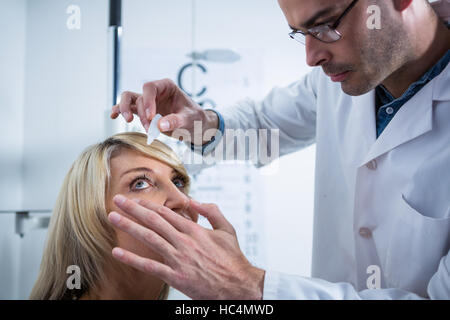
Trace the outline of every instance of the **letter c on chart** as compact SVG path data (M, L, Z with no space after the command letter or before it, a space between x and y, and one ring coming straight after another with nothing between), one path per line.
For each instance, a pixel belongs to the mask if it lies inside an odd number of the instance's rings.
M194 67L194 63L188 63L183 66L180 70L178 74L177 83L178 81L178 86L187 94L191 97L196 96L194 97L199 97L206 93L207 89L208 88L204 87L196 94L190 93L183 87L182 81L183 73L189 68ZM195 67L199 68L203 73L207 73L207 71L206 67L201 64L197 63L195 63Z

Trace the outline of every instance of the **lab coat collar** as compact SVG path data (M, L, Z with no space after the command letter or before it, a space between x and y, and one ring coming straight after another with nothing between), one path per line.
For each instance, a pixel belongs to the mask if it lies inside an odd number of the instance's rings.
M444 69L441 74L436 77L436 83L433 89L433 100L436 101L449 101L450 99L450 62Z
M364 160L360 165L363 165L406 142L410 141L432 129L432 103L433 83L431 82L406 103L400 109L370 149Z
M400 109L380 136L372 145L360 166L365 164L385 153L428 132L432 130L433 124L432 120L433 114L433 101L445 101L450 100L450 90L448 90L448 84L450 80L450 64L441 72L441 74L431 81L415 95Z

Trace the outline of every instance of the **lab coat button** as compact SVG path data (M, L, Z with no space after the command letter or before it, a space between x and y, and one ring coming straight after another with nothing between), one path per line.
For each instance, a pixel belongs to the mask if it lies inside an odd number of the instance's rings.
M359 233L361 237L366 238L371 238L372 234L371 230L367 228L363 227L359 229Z
M366 164L366 167L371 170L376 170L377 168L377 164L376 160L374 160L370 161L370 162Z

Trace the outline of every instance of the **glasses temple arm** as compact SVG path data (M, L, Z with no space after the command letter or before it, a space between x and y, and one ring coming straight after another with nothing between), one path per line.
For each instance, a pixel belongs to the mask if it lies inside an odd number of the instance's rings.
M354 0L341 15L331 27L334 29L336 29L342 20L347 14L356 4L359 0Z

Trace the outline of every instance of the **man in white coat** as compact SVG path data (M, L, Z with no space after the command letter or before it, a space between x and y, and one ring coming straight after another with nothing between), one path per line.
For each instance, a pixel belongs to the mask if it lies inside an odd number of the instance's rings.
M122 248L114 248L113 254L117 259L162 279L191 298L226 299L450 299L450 32L425 0L278 0L292 30L291 37L305 45L308 65L318 68L286 88L276 88L261 102L243 101L230 108L204 111L190 99L170 79L146 83L141 94L125 92L119 105L113 107L112 118L121 114L129 122L137 113L146 129L156 112L164 116L159 122L160 129L170 136L180 128L193 132L193 121L201 120L205 131L212 128L218 131L214 139L202 138L202 151L205 155L225 141L223 131L230 129L280 129L280 155L291 153L315 142L317 146L312 278L284 274L254 267L245 258L239 248L234 231L216 206L190 200L189 207L206 217L214 228L209 230L183 218L163 206L128 199L120 195L115 198L118 214L108 216L113 224L141 240L162 256L161 262L140 257ZM368 12L380 12L379 26L370 26ZM126 218L123 213L136 218L139 223Z

